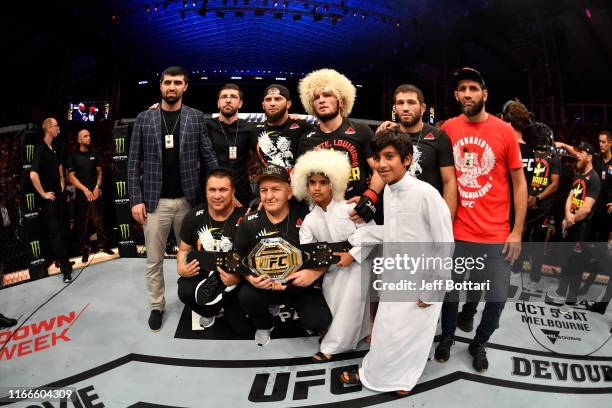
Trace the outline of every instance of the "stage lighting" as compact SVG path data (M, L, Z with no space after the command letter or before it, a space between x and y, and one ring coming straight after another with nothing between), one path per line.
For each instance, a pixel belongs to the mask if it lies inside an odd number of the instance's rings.
M288 6L288 1L284 1L283 3L283 7L287 8Z
M146 5L145 8L146 13L149 13L150 11L150 6L148 5Z
M183 0L183 8L186 8L188 4L188 1L187 0Z

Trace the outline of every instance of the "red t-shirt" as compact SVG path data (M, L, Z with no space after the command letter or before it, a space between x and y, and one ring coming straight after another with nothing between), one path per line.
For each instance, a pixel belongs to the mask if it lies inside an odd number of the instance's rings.
M522 164L519 145L510 125L490 114L485 122L469 123L463 115L447 120L441 128L451 137L459 194L459 203L454 225L454 235L456 239L472 242L504 243L510 231L509 219L510 205L510 170L522 168Z

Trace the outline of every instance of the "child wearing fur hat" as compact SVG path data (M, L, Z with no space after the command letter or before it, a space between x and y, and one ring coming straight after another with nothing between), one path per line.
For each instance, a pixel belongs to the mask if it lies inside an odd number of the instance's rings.
M310 213L304 219L300 233L300 243L325 242L337 242L346 241L359 228L365 225L374 225L373 221L367 224L355 224L349 217L349 213L354 209L354 204L349 204L343 199L351 173L351 166L345 154L335 151L322 149L305 153L297 160L292 177L292 187L294 196L298 199L308 201L312 208ZM323 278L322 290L332 314L332 323L322 339L319 352L312 357L315 362L329 361L334 354L354 350L360 340L369 335L370 330L368 301L366 288L361 282L361 262L368 255L359 247L353 247L350 252L334 253L341 257L338 263L329 267Z

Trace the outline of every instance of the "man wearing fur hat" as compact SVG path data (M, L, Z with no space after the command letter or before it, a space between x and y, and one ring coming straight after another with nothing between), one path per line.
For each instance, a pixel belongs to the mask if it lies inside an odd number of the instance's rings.
M292 104L290 92L286 87L280 84L271 84L264 91L262 105L266 118L266 122L255 125L257 136L257 159L262 168L272 164L282 166L291 172L297 158L297 151L300 139L305 134L313 130L313 126L304 120L293 119L288 115Z
M303 136L298 151L298 155L310 150L330 149L345 153L351 165L351 175L345 195L347 199L357 196L367 196L368 206L361 202L356 206L357 213L367 220L371 219L375 212L374 205L379 197L373 190L369 189L366 181L372 173L373 161L373 155L370 146L373 135L372 130L364 125L356 123L348 119L354 104L356 95L356 89L347 77L331 69L321 69L312 72L302 79L299 84L299 92L302 103L307 113L318 118L320 123L313 131ZM378 190L382 190L382 183ZM360 211L363 207L366 211Z
M374 225L373 220L368 224L355 224L349 217L355 205L346 203L344 197L351 170L351 165L343 153L325 149L307 152L299 158L294 168L291 182L294 195L299 200L306 200L313 206L312 210L305 218L299 233L301 245L316 242L340 242L348 240L358 228L367 225ZM353 350L357 347L358 342L369 334L369 310L367 300L367 291L362 291L360 264L368 255L357 246L346 252L336 253L340 258L339 262L329 267L323 278L322 290L333 317L331 324L321 342L320 351L312 358L315 362L331 360L332 355Z

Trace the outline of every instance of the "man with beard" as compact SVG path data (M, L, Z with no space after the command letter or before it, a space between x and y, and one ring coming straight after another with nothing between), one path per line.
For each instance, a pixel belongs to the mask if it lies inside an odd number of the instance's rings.
M367 222L373 218L376 212L375 205L378 201L378 192L382 191L384 183L376 173L372 174L374 163L373 155L370 144L374 135L369 127L352 121L348 118L355 102L356 89L347 77L331 69L322 69L312 72L300 81L299 86L300 99L307 113L319 118L319 125L312 131L302 137L298 150L298 156L308 150L331 149L343 152L351 163L351 177L344 198L360 197L359 201L355 208L356 214ZM371 186L367 185L371 175Z
M163 264L167 239L171 227L178 238L183 219L190 209L202 197L199 176L199 157L209 172L219 166L207 134L203 113L187 106L182 103L182 97L188 86L188 74L180 67L168 67L162 74L160 84L162 99L160 107L142 112L137 116L131 136L128 164L128 189L133 217L143 226L147 256L146 275L149 302L151 309L148 323L151 331L159 331L162 324L163 311L165 307Z
M484 80L478 71L471 68L462 68L454 73L456 88L454 95L462 109L462 115L449 119L442 127L448 134L452 142L459 193L459 204L453 227L456 242L455 258L474 259L482 258L482 269L475 268L470 271L470 282L485 282L490 279L490 286L485 295L486 302L481 320L469 348L475 370L483 373L488 367L485 345L496 329L506 300L511 274L510 265L520 254L521 239L527 204L527 192L518 143L509 124L486 112L485 105L488 95ZM442 336L435 353L436 361L443 362L448 361L457 323L459 293L455 290L446 294L442 312ZM511 232L509 223L510 201L509 179L513 185L515 222ZM453 271L453 279L457 282L463 282L464 274Z
M452 149L449 137L444 131L423 122L422 118L426 108L422 91L416 86L409 84L404 84L397 87L394 93L394 101L396 114L399 118L399 130L410 135L414 150L413 159L408 170L409 174L428 183L437 189L443 197L449 208L453 219L456 212L457 204L457 187ZM393 129L398 126L395 122L385 121L377 129L376 134L386 129Z
M572 182L572 187L565 204L565 217L562 223L562 230L565 237L564 241L572 243L583 243L587 241L589 236L595 205L600 193L601 185L600 179L592 165L594 150L590 143L582 142L574 151L578 160L576 164L576 173ZM587 245L573 246L573 251L567 260L562 262L562 275L556 293L547 293L546 299L548 303L563 305L560 310L563 314L573 311L571 305L575 304L581 280L582 269L591 257L586 255L590 252Z
M248 206L253 197L253 193L248 179L247 166L249 155L255 150L256 140L252 124L238 118L239 109L243 106L243 93L239 86L228 82L219 91L217 104L219 111L218 118L206 120L206 125L209 137L216 153L220 166L231 169L233 176L233 181L236 190L235 197L243 206Z
M292 105L290 93L285 86L278 84L272 84L267 87L264 92L262 104L266 117L265 123L256 125L257 139L257 157L259 164L263 167L273 164L286 168L290 174L297 158L297 150L301 137L312 130L313 126L305 121L290 118L288 112Z
M42 126L44 134L43 140L36 148L30 174L30 179L34 188L43 200L41 208L42 221L45 226L54 259L59 262L65 284L71 282L72 265L69 260L68 252L64 243L62 229L60 222L62 209L61 196L65 187L62 157L53 142L61 132L56 118L48 118L43 121Z
M87 129L83 129L78 132L77 137L79 148L70 158L67 165L67 180L77 189L76 196L76 222L80 239L82 262L86 263L89 256L89 237L88 232L90 221L95 226L98 242L103 251L109 255L114 255L114 251L110 249L108 237L104 229L102 202L101 198L102 172L99 156L96 152L90 151L91 137L90 133Z

